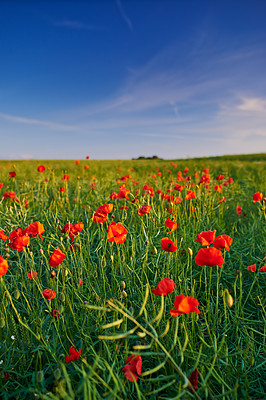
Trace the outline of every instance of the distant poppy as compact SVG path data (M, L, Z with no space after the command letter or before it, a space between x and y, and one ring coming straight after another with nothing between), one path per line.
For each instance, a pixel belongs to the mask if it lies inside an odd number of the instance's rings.
M118 193L117 192L113 192L109 197L111 198L109 199L114 199L118 198Z
M39 236L42 240L41 234L45 232L44 226L38 221L36 221L28 226L27 228L23 230L23 233L33 237Z
M108 226L107 236L107 240L110 242L112 242L114 241L121 244L125 242L127 233L129 232L127 230L122 224L113 222Z
M68 174L64 174L63 178L61 179L66 182L69 180L69 175Z
M125 205L121 206L118 208L121 210L125 210L129 209L129 207Z
M189 189L185 198L185 200L187 200L191 199L196 198L195 192L190 190Z
M39 165L37 169L38 171L38 172L42 173L42 171L43 173L46 168L42 165L40 165L40 167Z
M223 192L222 187L221 185L215 185L214 188L214 190L220 193L222 193Z
M161 248L167 252L175 252L177 249L177 240L174 242L167 237L165 237L161 239Z
M189 208L192 213L196 212L195 211L195 207L194 206L190 206L190 208Z
M127 379L132 382L137 381L140 375L141 375L142 365L142 359L140 355L134 355L134 354L127 358L125 365L122 369L122 371L125 375L126 379Z
M60 192L65 192L66 188L65 190L65 187L61 187L59 188Z
M175 203L178 204L179 204L183 201L181 197L177 196L175 198Z
M42 293L43 297L48 300L51 300L55 298L56 296L56 292L51 289L45 289Z
M174 190L181 191L183 190L185 186L184 185L176 184L176 187L175 185Z
M81 354L81 350L79 347L79 351L76 351L72 345L69 350L69 355L67 356L65 356L65 361L68 365L69 362L78 360Z
M223 249L224 247L228 252L230 248L231 243L232 245L233 240L230 236L226 235L219 235L221 236L217 236L213 244L214 247L219 249Z
M3 183L0 183L0 189L2 189L3 185Z
M255 272L256 270L256 264L254 264L252 265L247 267L247 270L250 271Z
M175 222L177 221L172 221L170 218L167 218L166 222L165 220L165 226L169 228L171 230L166 234L169 234L176 230L179 224L180 223Z
M217 265L221 268L224 263L225 262L223 257L222 252L214 247L209 247L211 248L201 248L198 253L195 259L196 264L200 266L212 266L210 267Z
M120 190L118 194L118 198L121 199L125 198L128 199L129 197L130 190L126 188L127 187L123 184L124 185L120 186Z
M186 174L189 170L189 168L187 167L184 168L184 173Z
M100 213L96 212L94 215L93 220L94 223L103 223L107 221L108 217L106 213Z
M236 211L237 215L241 215L242 213L242 207L238 205L237 204Z
M89 169L89 166L88 165L85 165L84 169L87 169L85 170Z
M221 197L218 202L218 204L222 204L222 203L227 201L228 200L224 197Z
M216 232L216 230L212 231L204 231L199 234L197 234L197 239L195 241L199 243L201 243L202 246L208 246L213 243L215 238Z
M209 183L210 181L210 174L205 174L203 175L202 175L200 179L200 183Z
M90 156L86 156L86 159L90 159Z
M257 193L253 194L253 202L257 202L262 200L263 198L263 193L261 192L255 192Z
M20 236L14 239L13 239L11 243L8 243L8 246L12 249L14 249L18 251L22 251L24 247L28 246L28 245L30 241L30 237L25 235L21 236Z
M66 255L61 251L59 247L57 247L51 255L49 259L49 265L52 267L56 267L60 264L61 264L64 259L65 259Z
M204 170L203 168L203 172L207 174L209 172L209 168L205 168Z
M95 211L98 213L103 214L107 214L111 212L112 212L113 208L113 204L109 203L110 204L104 204L98 207L99 208Z
M216 177L216 180L219 180L217 181L222 180L226 178L222 175L220 175Z
M192 371L190 377L189 376L189 381L194 389L195 390L197 390L198 386L198 382L199 372L197 368L196 369Z
M5 234L3 230L0 230L0 239L4 241L6 241L9 237L6 235Z
M0 276L2 276L6 274L8 270L9 266L7 260L6 260L2 257L0 255Z
M35 271L30 271L32 272L27 272L27 275L30 280L33 280L34 277L35 279L38 275L39 274Z
M50 314L51 316L55 318L60 319L60 314L59 310L53 309Z
M29 204L29 201L27 200L25 200L24 204L25 208L27 208Z
M19 202L18 198L16 196L14 191L9 191L11 192L4 192L2 196L4 199L8 199L9 198L14 201Z
M151 289L153 294L161 296L161 295L165 296L170 293L172 293L175 287L175 284L173 280L169 278L164 278L164 279L160 281L155 289Z
M144 205L142 205L140 209L137 211L138 215L142 215L141 216L146 214L150 212L151 208L151 206L146 204Z
M266 264L260 268L259 271L260 272L266 272Z
M231 177L226 181L229 183L233 183L233 178Z
M14 171L10 172L9 171L9 176L12 177L16 177L16 172Z
M76 165L80 164L80 162L81 161L77 160L75 162Z
M178 316L182 314L188 314L193 312L194 313L200 314L200 310L197 307L199 304L198 300L190 296L184 296L182 293L181 295L175 296L174 307L175 308L170 310L170 315L174 317Z

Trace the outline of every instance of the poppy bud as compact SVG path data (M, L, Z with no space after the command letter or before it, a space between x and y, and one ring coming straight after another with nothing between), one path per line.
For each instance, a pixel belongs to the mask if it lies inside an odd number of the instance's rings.
M18 300L20 296L20 293L18 289L17 289L14 294L15 299Z
M36 378L37 382L41 383L42 382L44 378L44 374L43 371L37 371L36 376Z
M50 276L52 279L56 277L56 275L57 275L55 270L51 270L50 272Z
M42 248L38 251L42 254L44 254L44 252Z
M68 269L65 269L64 271L64 275L66 278L69 272Z
M112 262L114 261L114 257L111 253L110 258Z
M233 298L229 293L227 289L225 291L225 301L228 306L231 307L233 306Z
M190 248L188 248L188 252L191 257L193 256L193 250Z
M59 299L61 302L65 302L65 297L64 293L62 293L59 295Z
M120 284L120 287L122 291L125 289L126 285L124 281L123 280Z
M149 242L147 241L145 241L145 245L149 245Z
M122 295L125 299L127 297L127 293L124 289L122 292Z
M7 252L4 257L5 258L9 258L10 256Z
M4 318L0 318L0 328L4 328L5 324L5 319Z
M157 248L155 247L153 247L153 253L156 254L157 254Z
M59 380L61 376L61 370L58 368L54 370L54 376L56 380Z

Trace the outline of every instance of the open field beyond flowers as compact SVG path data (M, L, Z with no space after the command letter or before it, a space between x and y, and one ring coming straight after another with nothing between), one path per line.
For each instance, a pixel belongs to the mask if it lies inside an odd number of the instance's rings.
M266 156L258 155L227 158L168 161L162 160L102 161L0 161L0 344L0 399L82 400L105 399L173 399L265 399L265 371L266 327L265 300L266 256L265 237Z

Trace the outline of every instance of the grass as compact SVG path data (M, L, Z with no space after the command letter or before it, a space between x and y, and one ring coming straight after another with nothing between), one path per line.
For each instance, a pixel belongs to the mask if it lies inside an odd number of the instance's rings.
M265 325L265 272L257 272L266 263L265 244L265 202L252 202L252 194L265 191L265 155L241 156L226 158L170 161L163 160L101 161L82 161L77 165L72 161L53 160L35 161L0 161L1 198L4 192L15 191L19 202L3 198L0 203L0 227L7 234L19 227L24 228L38 220L44 225L43 241L38 237L31 238L29 246L21 251L9 248L6 241L0 240L0 254L9 264L8 272L1 278L0 329L0 387L1 399L83 400L96 399L262 399L266 396L264 379L266 334ZM225 260L223 267L200 267L194 262L201 245L194 240L201 231L216 230L216 235L227 234L234 239L229 251L222 250ZM180 294L198 299L200 314L192 313L171 317L175 296ZM181 192L168 193L176 184L177 171L187 167L191 176L197 199L185 200L186 188ZM131 354L141 355L143 364L141 374L137 382L129 382L121 370ZM107 242L107 228L112 221L121 223L129 231L125 243L121 244ZM68 221L72 223L83 222L85 227L74 239L75 251L71 250L71 240L60 231ZM165 277L173 279L176 285L174 292L164 297L154 295L151 291ZM114 209L103 224L93 223L92 218L98 206L112 202ZM51 268L48 259L57 246L67 256L58 268ZM161 239L167 236L177 241L177 252L168 253L161 249ZM130 191L129 199L109 199L110 194L118 191L123 182ZM184 198L182 203L172 205L155 193L158 189L165 193ZM234 182L223 187L223 193L212 190L217 183L215 178L221 174L225 176L224 182L231 176ZM82 351L80 358L66 365L65 358L71 346ZM208 190L199 181L203 168L210 168L211 179ZM167 218L175 218L179 226L170 236L164 224ZM194 392L188 379L195 369L199 370L198 389ZM44 299L41 292L48 287L56 292L56 298L50 301ZM136 213L143 204L151 204L151 213L141 216ZM154 188L154 198L142 190L144 183ZM227 289L234 300L231 308L227 305L225 293ZM31 281L26 274L31 271L38 271L38 276ZM50 316L53 309L60 311L60 319ZM246 268L253 264L258 265L255 274ZM47 168L42 174L36 170L40 163ZM70 174L69 182L61 181L64 174ZM242 206L242 214L237 216L236 205ZM120 178L129 174L133 177L124 182ZM16 178L9 178L9 171L16 171ZM228 201L218 204L220 197L225 197ZM56 270L56 277L51 277L51 269ZM127 205L128 209L120 210L121 205ZM188 181L178 183L188 185Z

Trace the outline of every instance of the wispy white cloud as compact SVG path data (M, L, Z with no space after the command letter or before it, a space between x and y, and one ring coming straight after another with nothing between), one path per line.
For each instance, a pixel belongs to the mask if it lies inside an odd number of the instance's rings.
M123 8L120 0L116 0L116 3L118 7L120 13L122 17L125 21L130 30L133 31L133 26L131 21L125 12Z
M56 122L47 121L23 117L0 113L0 118L3 119L8 120L8 121L22 124L35 125L45 126L45 127L56 130L69 131L73 131L76 127L74 126L56 123Z
M266 112L266 99L260 98L242 98L242 103L238 105L237 106L236 108L241 111L250 112L262 113Z
M100 26L91 25L83 22L81 21L72 20L66 19L62 19L64 20L56 21L53 24L53 25L58 27L62 27L79 30L87 30L96 31L103 30L104 28Z

